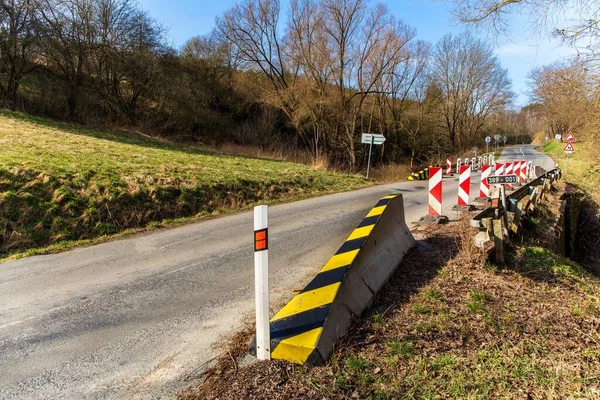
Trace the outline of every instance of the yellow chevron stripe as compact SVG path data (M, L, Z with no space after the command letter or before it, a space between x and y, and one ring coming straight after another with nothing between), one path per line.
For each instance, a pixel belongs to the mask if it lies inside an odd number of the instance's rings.
M271 358L284 360L303 364L310 355L314 349L322 331L322 327L320 327L304 333L291 337L280 342L271 353Z
M395 194L391 195L388 195L381 198L381 200L386 199L392 199L398 196Z
M307 292L301 293L296 296L281 310L271 319L271 322L296 314L332 303L342 282L338 282L333 284Z
M365 237L369 235L373 229L375 225L369 225L367 226L355 229L352 233L347 239L347 241Z
M381 215L387 206L388 205L383 205L385 206L381 206L372 208L365 218L371 217L374 216Z
M358 248L357 250L353 250L345 253L337 254L330 258L330 259L321 270L320 272L324 272L335 269L341 267L349 265L352 263L359 251Z

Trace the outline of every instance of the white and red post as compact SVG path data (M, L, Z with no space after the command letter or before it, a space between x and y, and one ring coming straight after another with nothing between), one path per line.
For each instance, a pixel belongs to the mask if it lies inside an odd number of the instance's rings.
M259 360L270 360L270 337L269 314L268 262L268 206L262 205L254 208L254 248L255 270L255 291L256 313L256 355Z
M500 162L496 164L495 176L497 176L504 175L505 169L505 164Z
M450 156L448 159L447 157L446 168L446 175L450 176L453 175L452 172L452 159Z
M532 179L532 173L533 165L532 161L529 161L527 164L527 177L528 179Z
M490 187L488 183L487 182L487 178L491 175L492 169L491 165L484 165L482 168L481 178L480 193L479 197L484 199L489 197L490 195Z
M460 172L460 168L462 164L461 160L459 157L457 160L457 164L456 173L459 174Z
M468 206L469 204L470 190L471 170L468 165L461 168L459 177L458 198L458 206Z
M525 160L521 160L520 171L520 179L524 182L528 181L527 180L527 161Z
M438 217L442 215L442 167L431 167L429 170L430 175L429 184L429 215L433 217Z

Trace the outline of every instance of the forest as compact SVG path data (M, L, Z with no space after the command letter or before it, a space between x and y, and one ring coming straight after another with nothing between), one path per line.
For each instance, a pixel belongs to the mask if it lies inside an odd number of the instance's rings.
M306 156L307 160L347 171L359 171L366 165L366 147L360 144L361 133L382 133L388 139L372 158L376 164L408 163L412 166L439 161L447 155L483 145L483 137L498 133L520 142L525 141L544 124L541 104L534 103L522 109L515 108L510 78L495 55L492 45L468 32L443 36L436 44L420 40L415 30L381 4L364 0L294 0L283 8L278 0L243 0L217 18L214 30L207 35L192 37L180 49L168 44L168 31L133 0L3 0L0 12L0 107L85 125L139 130L154 136L201 146L237 145Z

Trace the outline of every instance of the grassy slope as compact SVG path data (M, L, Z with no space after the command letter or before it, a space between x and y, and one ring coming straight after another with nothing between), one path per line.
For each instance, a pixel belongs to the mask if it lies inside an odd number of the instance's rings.
M600 158L598 150L593 148L589 143L584 143L578 142L573 144L577 152L570 154L567 167L567 157L563 150L565 143L560 143L553 139L544 146L544 152L552 157L560 165L561 169L565 172L564 179L569 182L573 183L592 195L597 203L600 203Z
M127 136L92 130L25 115L0 111L0 255L53 244L56 250L69 242L115 234L128 229L155 226L177 219L204 216L245 208L257 202L284 200L358 188L368 184L359 176L335 174L301 165L269 160L217 155L195 149L162 142L135 135Z
M310 369L281 362L259 363L239 369L227 353L218 367L210 372L203 384L182 394L181 399L220 398L279 398L283 399L326 398L478 399L498 398L517 399L599 399L600 392L600 280L576 264L551 253L553 214L547 210L558 208L560 193L555 193L547 207L540 207L525 241L512 247L509 267L499 268L486 262L484 254L473 246L472 235L476 234L468 225L435 227L424 234L430 246L419 247L409 255L376 300L372 310L356 322L326 366ZM245 351L238 343L238 353Z

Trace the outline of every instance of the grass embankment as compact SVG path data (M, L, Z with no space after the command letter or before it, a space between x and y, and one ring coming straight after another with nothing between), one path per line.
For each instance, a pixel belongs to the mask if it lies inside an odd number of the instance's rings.
M556 140L552 140L544 146L544 152L550 156L557 162L564 173L564 179L569 182L576 185L591 195L597 203L600 203L600 152L588 142L577 142L573 144L576 150L573 154L569 155L567 160L567 156L563 149L566 144Z
M557 256L548 249L553 247L552 216L542 208L534 220L535 231L527 236L524 242L509 248L510 265L503 269L487 263L485 255L471 244L475 232L467 225L437 227L426 233L425 244L410 253L377 299L371 311L357 322L326 366L311 369L282 362L258 363L240 369L232 360L230 352L216 368L210 371L203 384L182 394L183 399L209 398L230 399L245 398L315 399L370 398L434 399L486 399L490 398L533 399L600 398L600 280L569 260ZM551 197L553 209L558 207L558 193ZM245 350L238 339L238 355Z
M199 218L248 207L254 203L287 200L362 187L369 184L360 176L336 174L302 165L271 160L221 155L151 139L136 134L124 135L98 131L21 114L0 111L0 258L29 249L29 254L57 250L71 246L77 241L94 239L142 228L151 228L193 218Z

